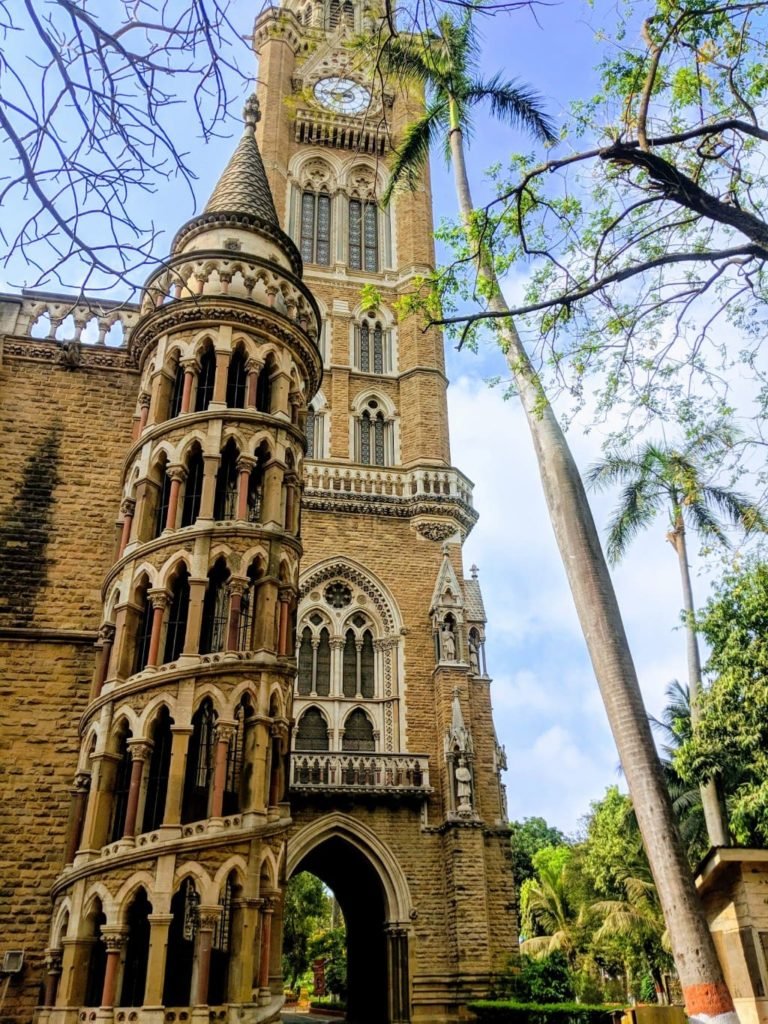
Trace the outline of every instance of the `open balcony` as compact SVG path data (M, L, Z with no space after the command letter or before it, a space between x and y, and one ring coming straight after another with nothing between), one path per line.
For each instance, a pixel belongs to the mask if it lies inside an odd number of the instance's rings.
M427 755L396 753L307 752L295 752L291 755L290 788L292 794L333 794L340 793L374 795L393 797L426 797L431 791L429 779L429 760Z

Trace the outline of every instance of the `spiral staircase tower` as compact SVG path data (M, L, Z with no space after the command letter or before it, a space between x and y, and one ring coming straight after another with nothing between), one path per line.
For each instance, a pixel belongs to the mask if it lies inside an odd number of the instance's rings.
M274 1015L281 1001L281 892L289 816L286 793L300 555L299 522L306 408L320 384L317 305L303 282L301 256L280 227L254 134L259 109L254 97L245 107L245 132L204 210L178 231L168 261L149 278L142 296L141 317L130 339L131 357L141 372L132 445L125 455L120 534L116 557L102 584L103 622L90 700L80 724L81 749L73 793L65 867L54 887L54 925L42 1019L53 1024L78 1021L262 1020Z

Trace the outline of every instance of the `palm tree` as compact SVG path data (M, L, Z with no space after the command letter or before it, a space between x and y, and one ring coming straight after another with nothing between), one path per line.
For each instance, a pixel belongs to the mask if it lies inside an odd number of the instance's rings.
M624 489L609 525L607 552L611 563L617 563L625 553L631 541L665 509L669 520L667 539L676 551L682 584L686 631L691 722L695 731L700 715L701 665L695 622L695 612L687 547L687 532L690 527L704 540L727 544L723 520L747 530L766 527L757 506L745 496L707 482L704 477L705 460L720 453L733 442L729 431L719 430L700 435L678 449L659 442L648 441L636 447L624 446L587 471L588 483L599 490L621 483ZM716 779L702 785L702 801L709 838L712 846L727 846L730 840Z
M445 147L451 157L460 212L468 239L476 253L477 269L489 311L502 315L496 320L498 337L522 403L533 442L549 514L655 878L688 1011L705 1013L713 1022L719 1018L733 1020L734 1009L693 882L664 781L612 583L578 468L538 377L512 321L495 272L487 237L478 227L466 169L464 141L473 107L486 100L492 111L548 139L553 133L532 92L494 78L487 82L477 79L478 49L470 12L458 24L449 17L440 17L436 33L390 37L378 57L381 70L419 82L427 94L426 111L405 132L392 171L388 197L399 180L413 184L440 132L448 131Z
M563 953L572 969L576 966L581 939L582 915L570 891L568 870L572 851L565 847L546 850L553 856L540 858L537 864L535 875L525 881L521 889L521 922L525 937L521 944L521 952L526 955L539 956L558 951Z

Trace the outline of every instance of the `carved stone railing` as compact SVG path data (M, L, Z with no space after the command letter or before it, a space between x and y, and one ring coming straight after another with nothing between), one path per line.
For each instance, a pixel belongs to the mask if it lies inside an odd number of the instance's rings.
M315 492L333 492L363 495L387 496L404 498L425 497L440 497L455 498L472 507L473 483L455 468L437 469L429 467L404 470L393 468L355 468L313 461L305 463L305 495Z
M307 143L380 155L384 154L388 146L388 134L386 125L381 120L379 115L373 115L368 122L361 124L359 117L350 117L334 113L323 113L313 109L298 109L295 121L295 141L303 143Z
M299 324L309 337L316 339L319 333L319 314L306 288L278 265L252 256L234 254L230 259L212 251L191 254L173 258L147 281L141 305L142 316L179 299L208 296L244 299L275 310Z
M293 752L291 758L290 787L293 792L345 792L376 793L384 795L411 794L426 794L430 792L428 755L390 753L315 752Z
M139 307L133 303L112 302L87 296L53 294L24 289L20 295L0 295L0 303L15 312L13 316L8 315L5 331L19 337L31 337L41 340L65 342L78 341L89 346L126 347L132 330L139 318Z

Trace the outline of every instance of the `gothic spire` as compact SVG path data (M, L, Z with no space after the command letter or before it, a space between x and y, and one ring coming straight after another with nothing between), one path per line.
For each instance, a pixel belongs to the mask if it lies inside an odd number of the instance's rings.
M204 209L204 214L216 213L245 214L274 227L279 227L275 206L254 132L260 117L259 105L256 96L252 94L246 102L243 113L244 131L239 143L217 183Z
M194 238L221 227L243 229L277 244L289 261L296 276L302 275L302 259L294 243L281 229L272 195L255 135L255 127L260 118L258 101L254 93L246 102L243 113L244 129L241 139L220 177L202 213L188 221L177 233L171 250L175 254L184 251ZM220 248L220 243L213 235L210 248ZM200 248L200 240L193 247Z

